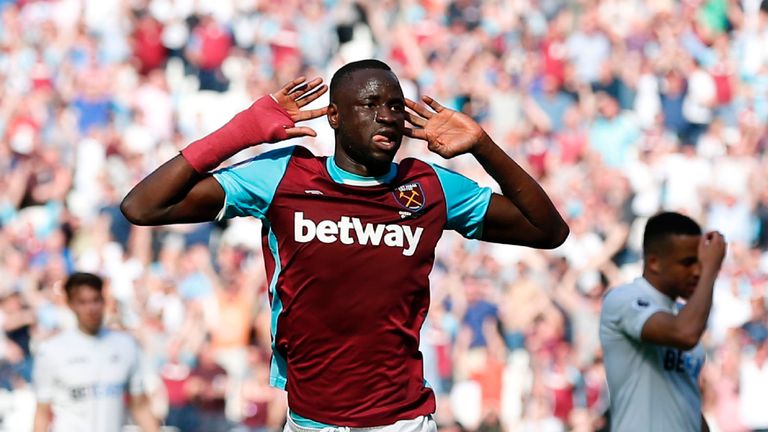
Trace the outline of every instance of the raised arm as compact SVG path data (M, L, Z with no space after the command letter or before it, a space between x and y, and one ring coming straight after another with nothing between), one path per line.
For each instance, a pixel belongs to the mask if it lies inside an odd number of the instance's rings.
M210 175L197 173L182 155L178 155L162 165L134 187L123 200L121 204L121 211L130 222L137 225L158 225L212 221L224 204L225 194L218 182Z
M712 304L713 287L726 251L726 244L722 235L717 232L710 232L703 236L699 245L699 259L701 263L701 273L696 288L684 307L675 315L665 312L657 312L649 317L643 326L641 333L641 341L662 345L669 346L688 351L697 345L705 329Z
M406 129L406 134L410 137L427 141L429 150L447 159L465 153L471 153L501 188L502 195L494 194L484 218L482 240L542 248L555 248L564 242L570 230L550 199L538 183L501 149L475 121L465 114L445 108L430 97L423 96L423 101L431 107L434 112L410 100L406 100L406 106L418 115L406 112L406 119L418 128Z
M326 108L302 111L302 108L318 98L328 90L319 77L307 82L302 76L284 85L278 92L260 99L247 109L241 112L221 128L200 140L193 142L178 155L164 164L136 185L121 202L121 210L129 221L138 225L158 225L212 221L224 205L225 195L223 190L209 172L239 151L257 144L279 141L302 136L316 136L315 131L307 127L295 127L297 122L325 115Z

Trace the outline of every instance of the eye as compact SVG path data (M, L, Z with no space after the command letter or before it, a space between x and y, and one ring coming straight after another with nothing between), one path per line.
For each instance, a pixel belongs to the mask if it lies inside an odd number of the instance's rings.
M400 112L404 111L404 105L400 104L394 104L391 106L391 110L396 112Z
M682 261L682 265L686 267L690 267L698 263L698 260L695 258L687 258L689 259L685 259Z
M367 102L363 105L367 108L371 108L375 107L375 104L371 102Z

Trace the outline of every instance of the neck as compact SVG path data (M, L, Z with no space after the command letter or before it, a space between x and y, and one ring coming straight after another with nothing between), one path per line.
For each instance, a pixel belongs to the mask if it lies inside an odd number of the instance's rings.
M650 284L653 288L670 298L674 301L677 300L677 296L665 289L663 285L659 279L653 274L646 269L645 268L642 275Z
M85 334L92 336L96 336L99 332L102 328L99 326L92 328L84 326L82 323L78 323L78 329Z
M337 167L347 172L365 177L377 177L385 175L390 172L390 163L374 166L368 166L354 160L350 157L342 152L336 151L334 155L334 161Z

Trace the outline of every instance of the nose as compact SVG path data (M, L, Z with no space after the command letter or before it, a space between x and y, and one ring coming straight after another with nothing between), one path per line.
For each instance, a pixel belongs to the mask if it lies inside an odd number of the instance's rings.
M395 119L391 110L387 106L383 106L376 110L374 120L378 123L382 123L386 124L393 123Z
M697 261L693 266L692 271L693 275L697 278L700 276L702 265L700 261Z

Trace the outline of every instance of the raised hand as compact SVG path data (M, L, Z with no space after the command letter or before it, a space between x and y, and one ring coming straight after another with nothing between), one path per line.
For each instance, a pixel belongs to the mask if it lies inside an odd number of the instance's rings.
M294 123L312 119L325 115L327 111L327 107L308 110L302 110L302 108L319 98L328 90L328 86L322 83L322 78L318 77L308 82L303 76L295 79L287 83L278 91L270 95L290 116ZM317 136L316 132L312 129L308 127L294 127L285 129L289 139L302 136Z
M407 107L415 113L406 112L406 120L417 128L404 128L405 135L413 138L427 141L429 150L445 158L449 158L472 151L475 146L488 136L485 131L470 117L465 114L446 108L427 95L421 97L431 110L409 99L405 101Z
M718 271L726 253L727 245L722 234L716 231L712 231L704 234L701 238L698 251L699 259L704 267L710 267Z

